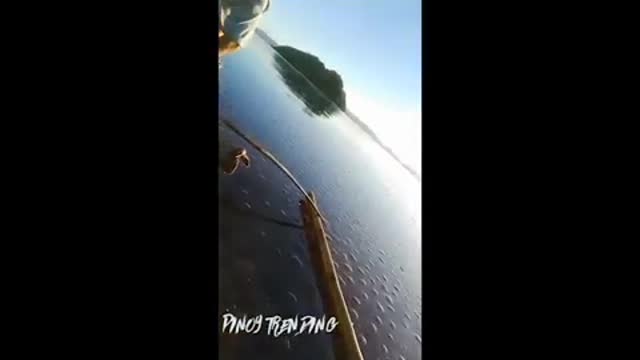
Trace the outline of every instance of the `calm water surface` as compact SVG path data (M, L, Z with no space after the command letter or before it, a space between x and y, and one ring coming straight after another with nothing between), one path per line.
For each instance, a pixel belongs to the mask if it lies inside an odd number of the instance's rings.
M335 238L331 244L340 279L365 359L421 359L421 319L420 192L418 182L342 112L327 117L313 115L283 81L274 58L278 55L257 36L248 48L226 59L220 74L220 114L270 151L293 173L306 189L315 193ZM221 229L220 252L221 265L220 312L242 308L248 313L255 311L322 314L322 310L306 250L297 203L302 197L292 184L268 162L230 131L220 127L220 139L223 147L246 146L250 153L252 166L232 176L222 176L220 186ZM224 358L251 359L251 353L238 344L250 342L262 348L262 358L333 358L329 352L317 350L326 347L327 338L317 337L301 339L231 339ZM269 344L282 343L277 349Z

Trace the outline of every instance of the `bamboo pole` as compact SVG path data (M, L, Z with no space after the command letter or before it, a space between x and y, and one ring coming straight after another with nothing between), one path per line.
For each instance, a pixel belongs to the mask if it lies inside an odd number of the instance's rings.
M316 267L316 273L321 280L320 288L326 303L328 310L336 316L338 322L337 331L338 339L334 336L338 359L351 360L363 360L363 358L350 316L337 276L328 241L322 222L316 212L317 206L314 193L309 193L309 199L302 200L300 204L306 235L308 239L313 262Z
M248 137L232 124L227 121L222 120L224 124L268 158L286 175L303 194L305 199L300 202L305 234L309 242L309 247L313 264L321 281L319 285L325 303L330 313L334 313L338 321L337 332L338 337L334 337L337 353L337 359L344 360L364 360L352 323L350 315L337 276L328 241L329 235L323 224L329 225L327 221L322 215L313 193L307 192L285 166L281 163L268 151Z
M228 121L222 120L224 124L228 126L234 132L250 144L274 163L294 184L303 194L308 200L310 200L309 196L302 186L286 167L281 163L268 151L263 147L249 138L236 127ZM327 220L323 217L321 213L317 207L314 201L311 201L312 206L313 206L316 213L325 224L328 224Z

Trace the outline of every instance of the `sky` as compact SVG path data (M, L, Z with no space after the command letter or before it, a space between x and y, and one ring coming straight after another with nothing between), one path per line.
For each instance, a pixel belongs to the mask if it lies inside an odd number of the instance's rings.
M384 143L391 147L398 156L421 174L420 161L421 89L421 0L272 0L271 7L259 26L281 45L288 45L317 56L330 69L336 70L343 78L347 101L347 107L372 129Z

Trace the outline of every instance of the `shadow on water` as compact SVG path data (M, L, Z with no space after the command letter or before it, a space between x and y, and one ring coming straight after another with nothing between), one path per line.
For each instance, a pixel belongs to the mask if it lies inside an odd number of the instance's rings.
M249 211L249 210L240 208L234 205L232 201L228 199L221 199L220 204L222 206L222 210L225 211L231 212L239 216L248 218L249 219L254 219L286 227L303 230L305 228L300 224L290 222L283 220L279 220L275 218L262 214L256 211Z

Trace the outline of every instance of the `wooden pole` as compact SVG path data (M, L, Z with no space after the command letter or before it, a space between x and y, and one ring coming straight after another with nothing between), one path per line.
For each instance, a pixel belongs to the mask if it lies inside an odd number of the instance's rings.
M339 284L329 245L327 232L323 224L328 224L327 220L323 217L313 193L305 191L302 186L286 167L264 148L249 138L231 123L223 120L224 124L273 162L294 184L303 194L305 199L301 200L300 205L306 237L308 238L312 262L320 279L319 287L325 304L331 314L334 314L338 322L336 334L333 338L335 344L337 359L344 360L364 360L352 323L346 302Z
M314 193L309 193L307 198L302 200L300 204L306 236L309 242L309 247L316 272L320 279L320 289L329 312L335 314L338 323L335 340L337 359L352 360L364 360L352 323L346 302L339 284L327 237L321 220L316 212L318 208Z
M279 161L270 152L247 136L234 125L230 121L222 120L223 123L238 135L253 146L253 147L264 155L276 165L294 184L303 194L309 200L309 196L302 186L298 181L284 165ZM315 202L311 202L311 205L315 208L316 213L325 224L328 224L327 220L323 217L316 205Z

